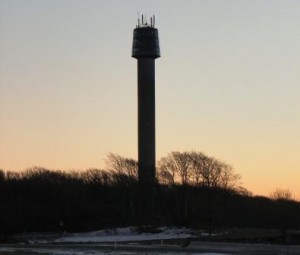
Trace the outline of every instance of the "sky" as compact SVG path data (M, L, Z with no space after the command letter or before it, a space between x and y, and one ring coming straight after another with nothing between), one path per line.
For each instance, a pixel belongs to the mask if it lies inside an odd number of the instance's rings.
M137 159L137 62L131 56L133 30L137 23L137 13L156 16L156 26L159 30L161 57L156 60L156 143L157 159L165 156L172 151L199 151L229 163L242 177L242 185L257 195L268 195L277 188L289 189L300 200L300 162L299 158L300 140L300 78L299 74L300 60L300 2L296 0L189 0L185 1L173 0L110 0L0 0L0 168L7 171L24 170L33 166L41 166L49 169L76 170L105 167L105 157L110 152Z

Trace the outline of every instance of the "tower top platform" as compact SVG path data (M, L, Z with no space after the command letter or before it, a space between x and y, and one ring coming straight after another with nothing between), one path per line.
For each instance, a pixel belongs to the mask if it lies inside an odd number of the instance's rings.
M147 23L147 21L144 21L143 14L141 23L139 18L138 23L136 27L133 32L132 57L137 59L142 58L151 58L155 59L159 57L160 57L160 51L158 34L158 30L154 27L155 23L155 16L154 16L150 18L150 23Z

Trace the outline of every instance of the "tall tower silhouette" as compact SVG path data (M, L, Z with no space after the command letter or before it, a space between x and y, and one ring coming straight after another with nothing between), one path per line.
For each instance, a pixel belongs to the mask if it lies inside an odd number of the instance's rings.
M138 23L133 33L132 57L137 59L138 87L138 179L140 184L145 187L145 189L153 187L155 180L155 164L156 160L155 153L155 59L160 57L160 52L158 35L158 31L155 27L155 16L151 17L149 24L144 18L142 14L142 19L138 19Z

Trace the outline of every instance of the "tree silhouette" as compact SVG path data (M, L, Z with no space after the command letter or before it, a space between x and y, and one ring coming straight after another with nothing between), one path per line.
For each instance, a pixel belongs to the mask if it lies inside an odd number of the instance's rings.
M0 169L0 241L7 241L9 234L27 231L46 232L44 231L58 232L62 230L61 223L64 231L89 231L109 227L136 225L140 224L138 212L139 194L137 175L137 161L110 153L106 160L106 166L103 170L94 168L83 171L54 171L41 167L33 167L21 172L12 171L6 172ZM158 161L157 174L159 182L155 187L154 199L156 203L152 225L177 225L205 229L212 233L216 229L243 228L260 228L277 229L281 231L281 241L288 241L289 229L300 229L300 203L292 199L291 193L287 190L278 189L273 192L270 198L253 195L239 184L240 177L229 164L200 152L172 152Z
M161 158L158 163L158 172L159 179L162 183L175 185L173 184L178 181L182 185L190 185L198 187L202 186L209 187L219 187L227 189L233 189L239 186L239 181L241 177L235 173L233 167L224 162L208 156L203 153L194 151L192 152L172 152L166 157Z

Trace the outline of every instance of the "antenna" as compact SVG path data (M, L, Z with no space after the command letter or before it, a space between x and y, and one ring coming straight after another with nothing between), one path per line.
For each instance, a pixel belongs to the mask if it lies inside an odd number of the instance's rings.
M139 11L137 11L138 21L138 27L140 27L140 18Z
M141 14L141 17L139 11L137 11L138 20L136 28L137 26L137 28L142 27L150 27L154 28L155 26L155 15L152 15L149 19L148 21L147 19L147 15L145 14Z

